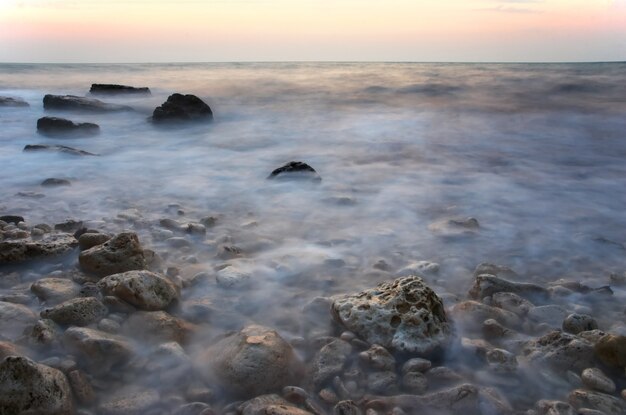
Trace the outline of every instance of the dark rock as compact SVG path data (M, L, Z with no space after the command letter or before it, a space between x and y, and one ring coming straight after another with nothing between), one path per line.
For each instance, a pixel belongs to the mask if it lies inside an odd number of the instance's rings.
M269 179L301 179L310 180L318 182L322 180L318 173L309 165L303 162L297 161L292 161L272 171L268 178Z
M124 105L105 103L99 100L95 99L70 95L54 95L48 94L44 96L43 101L44 109L74 110L78 110L94 112L102 112L123 111L132 110L132 108Z
M41 186L47 187L66 186L70 186L71 184L69 180L56 178L46 178L41 184Z
M145 87L135 87L123 85L113 84L92 84L89 92L92 94L151 94L150 88Z
M210 107L198 97L190 94L184 95L176 93L169 96L166 102L154 110L152 118L152 122L190 121L194 120L213 121L213 114Z
M28 107L30 106L27 102L20 98L8 97L4 96L0 96L0 107Z
M96 156L96 154L66 146L58 145L51 145L38 144L34 145L26 145L22 151L28 152L37 151L53 151L60 152L66 154L81 156Z
M71 232L75 231L83 226L83 222L82 221L78 221L71 219L69 219L64 222L60 223L54 225L54 229L57 230L65 232ZM75 234L74 237L76 238Z
M3 215L5 216L0 216L0 221L3 221L7 223L12 223L16 225L20 222L24 222L25 221L24 217L15 215Z
M99 131L99 125L92 123L76 123L67 119L55 117L43 117L37 120L37 129L39 133L46 135L58 137L59 136L89 136L97 134Z

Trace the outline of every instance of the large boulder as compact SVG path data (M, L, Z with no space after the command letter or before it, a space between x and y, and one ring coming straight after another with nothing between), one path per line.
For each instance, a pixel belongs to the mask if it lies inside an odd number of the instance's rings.
M143 250L135 233L125 232L115 236L103 244L95 246L82 252L79 256L79 262L82 269L87 272L101 277L133 270L140 270L145 269L147 265Z
M112 295L135 306L140 309L150 311L162 310L168 307L171 303L179 298L179 293L174 284L164 277L150 271L142 270L144 271L131 271L107 276L98 282L98 286L104 295Z
M31 145L29 144L24 147L23 152L39 152L44 151L57 152L65 154L73 155L78 156L96 156L96 154L66 146L60 145L55 145L37 144Z
M76 123L70 120L62 118L45 116L37 120L37 129L40 134L57 137L61 137L65 136L69 137L84 136L89 136L98 134L100 129L98 125L93 123Z
M35 324L37 320L36 314L27 307L23 305L0 301L0 336L11 339L19 337L25 329Z
M25 357L11 356L4 359L0 365L0 414L7 414L67 415L73 413L73 407L71 391L67 378L61 371L35 362Z
M0 264L17 263L37 259L44 257L55 256L70 253L79 243L73 235L64 233L57 233L55 234L46 234L41 239L35 240L28 238L17 240L6 240L0 242Z
M388 282L383 282L376 287L359 293L336 299L332 305L333 314L337 321L371 344L378 344L397 351L421 354L427 354L447 344L450 336L451 328L447 320L442 301L424 282L419 276L407 276Z
M72 299L59 304L52 308L44 309L40 314L42 318L51 320L58 324L65 325L85 326L100 321L108 313L108 309L101 301L94 297L82 297Z
M322 180L320 176L316 171L316 170L306 163L299 161L292 161L272 171L267 178L270 179L307 180L318 182Z
M30 105L25 101L21 98L10 97L4 96L0 96L0 107L29 107Z
M123 85L113 84L92 84L89 92L92 94L100 94L104 95L119 94L151 94L150 88L144 87L136 87Z
M70 95L56 95L48 94L44 96L43 101L44 109L72 110L76 110L94 112L109 112L133 110L129 106L107 103L101 101L96 99Z
M241 397L252 397L274 391L279 391L282 387L293 384L298 381L298 375L302 372L302 367L291 346L275 331L262 326L252 325L222 339L201 353L197 361L201 364L207 379L211 382L218 382L228 392Z
M130 344L122 338L102 331L81 327L70 327L64 332L63 341L70 350L78 353L85 359L84 362L96 372L105 373L113 367L126 364L133 356L133 350Z
M211 108L197 96L189 94L185 95L176 93L169 96L166 102L153 111L152 121L157 123L177 121L190 121L194 120L203 121L213 121L213 114Z

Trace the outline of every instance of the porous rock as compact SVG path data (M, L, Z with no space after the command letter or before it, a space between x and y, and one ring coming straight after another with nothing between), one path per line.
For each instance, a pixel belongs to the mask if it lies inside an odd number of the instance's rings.
M110 275L100 280L97 285L105 296L113 295L140 309L150 311L162 310L169 306L173 301L178 300L179 294L174 284L164 277L150 271L144 270L139 271L131 271Z
M61 325L68 325L85 326L98 321L104 317L108 312L107 307L95 297L84 297L82 298L76 298L69 300L57 305L53 308L45 309L41 312L41 317L45 319L49 319Z
M98 406L98 414L105 415L142 415L158 405L160 401L160 396L158 392L152 389L140 389L133 387L123 390L108 397Z
M103 244L95 246L82 252L79 256L79 261L81 268L85 271L101 277L133 270L141 270L146 268L146 261L136 233L124 232L115 236Z
M447 320L442 301L424 282L419 276L407 276L388 282L383 282L376 287L359 293L336 299L332 305L333 314L337 321L372 345L376 344L399 351L427 354L448 343L451 329Z
M63 136L67 135L74 136L88 136L97 134L100 129L98 125L93 123L76 123L70 120L62 118L45 116L37 120L37 129L39 133L52 136Z
M0 242L0 264L17 263L46 257L62 255L71 252L78 243L74 236L66 233L46 234L41 239L35 240L28 238L20 240L6 240Z
M584 368L592 367L594 358L593 345L589 342L577 336L559 331L553 331L537 339L527 342L524 346L522 352L525 358L531 363L542 368L546 367L560 373L564 373L568 370L582 371Z
M94 112L104 112L125 111L133 109L128 106L108 103L106 103L96 99L70 95L58 95L46 94L43 99L43 103L44 109L75 110Z
M189 94L185 95L176 93L169 96L165 103L155 109L151 121L159 123L177 121L190 121L194 120L209 121L213 121L213 114L211 108L197 96Z
M25 357L11 356L4 359L0 364L0 414L8 414L67 415L73 412L72 396L69 384L64 374L58 370L35 362Z
M562 326L563 330L569 333L576 334L586 331L590 331L598 329L598 325L595 319L591 316L584 314L573 313L568 315L563 321Z
M273 391L279 391L282 387L293 384L297 381L302 369L301 364L290 345L275 331L265 327L256 325L251 325L238 332L225 337L201 353L197 361L202 365L205 374L210 381L217 381L230 393L240 396L255 396Z

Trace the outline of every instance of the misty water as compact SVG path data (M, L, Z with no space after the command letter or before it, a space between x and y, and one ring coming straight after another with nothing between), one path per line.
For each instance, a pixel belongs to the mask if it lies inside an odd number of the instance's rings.
M216 287L214 280L184 289L184 299L210 298L216 309L206 338L256 322L275 329L287 340L307 339L313 330L302 310L313 298L354 293L403 274L418 261L436 262L440 268L423 272L423 276L448 307L467 297L476 265L487 261L513 268L519 280L546 286L561 278L596 288L611 284L610 274L624 274L626 247L626 64L235 63L231 64L0 65L0 95L22 97L31 105L27 108L0 108L0 214L21 214L29 224L82 220L89 227L112 233L128 229L138 233L142 245L160 254L166 267L177 267L183 280L204 271L211 275L228 263L250 274L252 286L232 290ZM97 97L105 101L130 105L135 111L99 114L43 110L43 94L87 95L91 83L113 83L150 87L153 95ZM215 122L159 128L147 119L172 92L196 94L212 107ZM88 138L51 138L37 134L35 121L46 114L100 124L101 134ZM188 235L189 246L176 249L163 240L159 220L166 218L193 223L209 215L217 219L205 235ZM591 309L602 330L622 330L625 289L614 285L611 301L579 302ZM322 176L321 183L266 180L272 170L292 160L308 162ZM76 255L68 260L9 267L24 274L26 282L76 267ZM92 157L21 151L28 144L61 144L98 154ZM39 184L48 177L68 179L72 186L48 188ZM224 244L241 249L239 257L229 259L219 255ZM489 377L474 380L489 386L503 386ZM548 387L533 398L555 398ZM478 226L462 226L468 218L476 218Z

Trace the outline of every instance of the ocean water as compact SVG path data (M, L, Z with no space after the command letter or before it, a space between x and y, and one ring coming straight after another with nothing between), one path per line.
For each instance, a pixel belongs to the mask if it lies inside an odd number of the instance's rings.
M23 97L30 108L0 108L0 214L21 214L32 224L82 220L106 231L136 230L143 244L161 254L169 266L180 267L182 274L215 270L228 261L253 275L256 289L223 293L210 288L187 291L187 297L212 295L233 325L252 321L278 328L285 337L303 336L302 307L315 297L356 292L393 277L418 260L439 263L439 272L426 274L427 281L451 305L466 294L473 281L472 271L482 261L511 266L522 280L544 284L563 278L598 287L609 284L609 275L626 271L626 63L568 64L271 63L218 64L136 64L100 65L0 64L0 95ZM152 96L98 97L104 101L132 105L134 112L95 114L43 110L42 99L46 93L87 95L91 83L114 83L151 87ZM173 92L196 94L212 107L215 122L157 129L146 118ZM185 250L176 250L154 236L161 218L193 222L209 214L218 217L217 224ZM46 114L99 123L102 133L92 138L53 139L37 134L35 121ZM306 161L321 174L322 183L267 181L266 176L274 169L291 160ZM51 153L24 153L26 144L61 144L96 153L98 157L80 157ZM603 315L606 330L624 315L613 304L593 309ZM243 258L224 260L216 255L222 242L241 247ZM53 188L39 186L47 177L69 178L72 186ZM448 221L476 218L480 227L469 230ZM624 290L613 286L616 302L626 299ZM389 265L386 272L372 267L381 259ZM39 198L20 196L26 192L42 194Z

